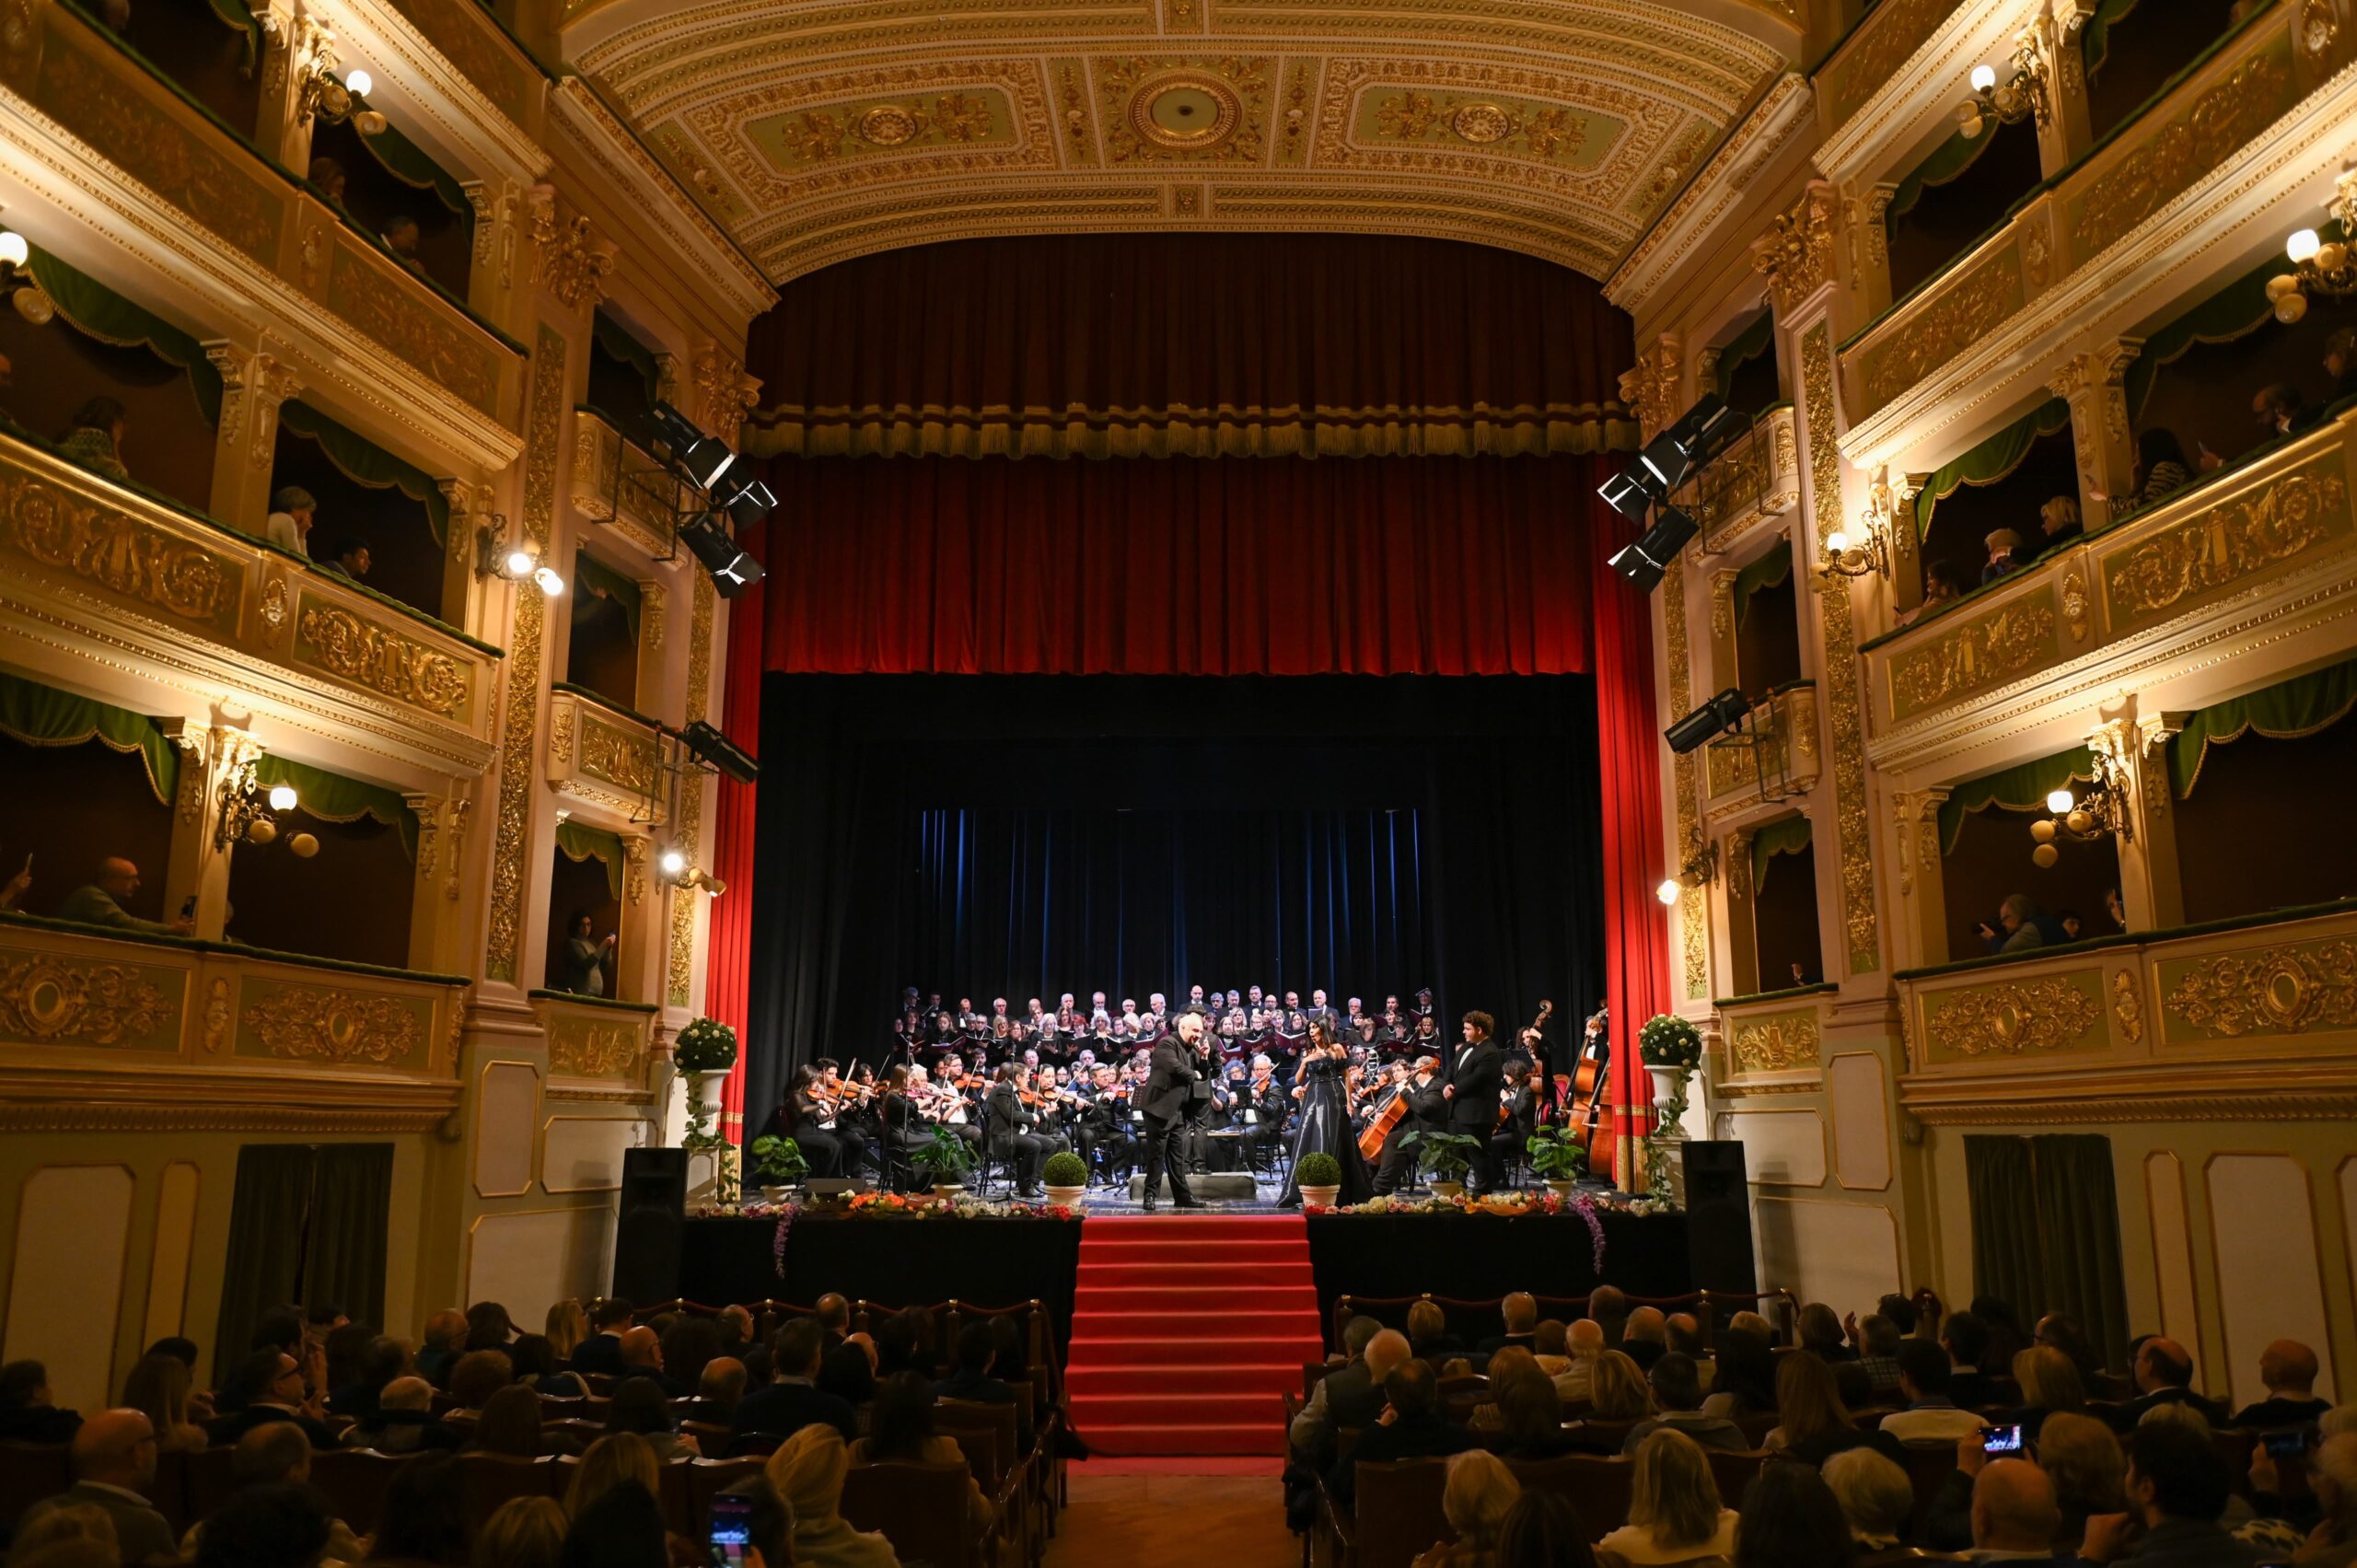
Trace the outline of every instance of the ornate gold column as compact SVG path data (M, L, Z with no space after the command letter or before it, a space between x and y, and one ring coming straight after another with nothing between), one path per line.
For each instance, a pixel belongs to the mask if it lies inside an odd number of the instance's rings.
M643 1001L660 999L666 947L662 897L651 895L650 869L653 840L642 832L621 834L625 854L624 892L616 964L617 997L621 1000Z
M259 99L253 141L260 149L298 177L306 176L311 160L312 123L303 108L304 82L318 70L336 71L338 63L333 31L280 0L273 0L257 17L262 29Z
M2050 0L2050 7L2036 26L2042 52L2050 63L2049 89L2043 100L2039 127L2043 172L2049 176L2072 164L2092 147L2095 140L2089 104L2082 30L2096 10L2096 0Z
M462 785L458 794L404 794L404 799L418 819L419 836L414 877L408 966L430 973L461 973L468 969L463 915L464 867L464 831L472 802Z
M488 584L476 574L476 530L495 517L493 487L454 477L435 481L448 505L448 533L446 541L440 618L495 643L501 640L502 628L483 628L481 621L488 597Z
M1949 961L1942 850L1938 820L1939 808L1950 796L1946 788L1934 788L1918 791L1898 791L1893 797L1895 829L1891 843L1903 910L1898 931L1901 946L1895 967L1907 968L1934 965Z
M2117 709L2106 708L2104 721L2087 735L2087 746L2108 769L2121 792L2129 828L2117 841L2122 901L2131 930L2165 929L2182 924L2185 920L2172 788L2167 766L2167 741L2183 727L2185 715L2177 714L2138 714L2132 695Z
M1737 830L1724 841L1721 858L1728 994L1746 995L1764 989L1758 964L1755 890L1751 875L1751 850L1755 835L1750 830Z
M301 393L303 385L291 369L284 368L265 340L250 346L222 339L203 344L208 360L222 377L224 389L208 512L216 519L258 536L264 532L267 514L280 405Z
M1895 183L1883 180L1863 188L1842 201L1844 242L1840 265L1851 309L1847 319L1863 322L1874 319L1892 303L1888 252L1887 210L1898 189Z
M1692 709L1693 700L1688 626L1687 580L1683 552L1667 563L1660 592L1664 621L1669 723ZM1706 1002L1713 997L1710 956L1710 901L1704 890L1689 887L1682 891L1676 912L1678 947L1676 994L1685 1003ZM1701 836L1700 769L1696 754L1689 752L1671 759L1672 858L1682 858Z
M1712 572L1709 578L1712 651L1710 683L1713 692L1730 687L1741 687L1732 589L1740 574L1729 568Z
M525 238L525 208L523 189L511 180L463 182L461 187L474 213L475 222L467 301L477 313L494 322L507 322L518 298L517 258L520 240Z
M2141 353L2142 339L2120 338L2066 361L2050 384L2053 392L2070 401L2082 518L2088 530L2100 528L2132 497L2136 456L2124 390L2126 371Z
M668 590L664 582L651 575L636 580L642 600L634 706L642 713L653 714L666 712L669 668L662 655L665 646Z
M193 898L194 936L209 940L222 939L228 911L228 889L233 842L224 841L220 830L221 784L261 754L261 745L245 729L223 726L202 728L186 720L167 722L163 727L181 758L168 865L165 869L162 918L171 922Z

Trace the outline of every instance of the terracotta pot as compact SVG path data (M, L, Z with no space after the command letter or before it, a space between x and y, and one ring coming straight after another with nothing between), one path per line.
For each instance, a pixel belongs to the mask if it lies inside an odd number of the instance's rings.
M1299 1190L1305 1204L1329 1208L1335 1206L1340 1191L1340 1183L1329 1186L1302 1185Z
M1465 1187L1461 1180L1434 1180L1427 1184L1434 1196L1455 1199L1464 1196Z
M1066 1186L1048 1185L1045 1189L1049 1202L1054 1207L1067 1209L1079 1207L1086 1191L1085 1186Z

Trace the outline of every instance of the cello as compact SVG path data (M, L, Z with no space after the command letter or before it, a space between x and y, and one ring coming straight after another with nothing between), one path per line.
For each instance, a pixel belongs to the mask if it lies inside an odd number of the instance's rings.
M1532 1073L1527 1082L1534 1086L1544 1081L1543 1028L1551 1016L1552 1004L1551 999L1542 999L1532 1021L1519 1038L1528 1046L1533 1064ZM1497 1127L1501 1132L1509 1125L1512 1118L1511 1088L1502 1088Z
M1586 1022L1565 1112L1567 1137L1589 1151L1592 1159L1594 1142L1600 1126L1599 1099L1608 1062L1608 1010L1601 1007Z

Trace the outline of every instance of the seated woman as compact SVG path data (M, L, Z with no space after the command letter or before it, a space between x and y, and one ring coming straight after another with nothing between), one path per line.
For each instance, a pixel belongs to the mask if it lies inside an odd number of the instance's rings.
M1552 1379L1536 1366L1527 1373L1516 1368L1503 1376L1492 1374L1500 1435L1495 1451L1503 1458L1525 1461L1552 1458L1577 1449L1573 1435L1564 1429L1561 1405Z
M1575 1506L1562 1494L1549 1491L1525 1490L1501 1524L1495 1558L1498 1568L1598 1568L1599 1560L1589 1539L1589 1533Z
M857 1531L841 1516L841 1499L849 1461L848 1448L834 1426L821 1423L803 1427L770 1456L764 1472L793 1514L792 1561L799 1568L900 1568L894 1549L881 1533Z
M549 1451L545 1445L539 1396L529 1388L512 1384L494 1392L482 1408L465 1446L468 1451L535 1458Z
M1429 1365L1436 1377L1445 1375L1446 1365L1451 1360L1464 1357L1467 1353L1464 1345L1447 1332L1445 1313L1437 1304L1429 1300L1418 1300L1409 1309L1406 1330L1413 1354Z
M1456 1454L1449 1459L1443 1498L1444 1517L1458 1538L1455 1543L1438 1543L1415 1560L1415 1568L1497 1568L1496 1545L1504 1520L1521 1497L1521 1487L1500 1458L1479 1449Z
M1776 1412L1778 1367L1765 1333L1736 1323L1717 1343L1712 1390L1701 1408L1704 1414L1731 1418Z
M2022 1390L2023 1405L2002 1417L2002 1423L2020 1423L2025 1438L2035 1443L2048 1416L2058 1412L2081 1413L2085 1408L2085 1391L2077 1368L2061 1349L2040 1344L2019 1351L2012 1358L2010 1371Z
M1780 1357L1776 1370L1779 1424L1766 1434L1761 1446L1819 1466L1829 1457L1859 1446L1869 1446L1896 1461L1904 1461L1903 1446L1887 1433L1861 1431L1853 1423L1852 1414L1840 1395L1836 1374L1829 1364L1806 1353Z
M91 399L75 411L61 441L60 451L64 458L85 469L121 482L128 482L131 478L120 453L127 430L127 412L121 401L101 395Z
M1914 1488L1903 1466L1869 1448L1854 1448L1831 1456L1820 1469L1825 1481L1839 1504L1858 1550L1863 1553L1894 1552L1902 1548L1915 1505Z
M1598 1544L1601 1551L1618 1554L1634 1568L1687 1562L1712 1556L1733 1557L1736 1549L1736 1514L1724 1507L1704 1450L1682 1434L1664 1428L1647 1436L1635 1456L1628 1523L1606 1535Z
M936 1399L933 1385L919 1373L904 1372L887 1379L878 1390L871 1408L867 1434L850 1446L848 1464L860 1465L891 1462L967 1468L967 1459L956 1439L935 1432ZM969 1469L967 1511L970 1535L979 1537L989 1529L995 1516L995 1508Z
M586 1397L586 1389L575 1373L558 1369L559 1355L546 1335L524 1334L512 1341L508 1348L517 1382L534 1390L540 1396L555 1399Z
M1490 1387L1485 1396L1471 1411L1468 1422L1470 1430L1493 1434L1504 1429L1503 1414L1496 1400L1509 1380L1520 1375L1536 1375L1538 1371L1535 1357L1529 1350L1520 1344L1501 1347L1489 1359L1487 1373Z
M1860 1561L1850 1526L1829 1487L1817 1469L1800 1464L1768 1464L1747 1487L1743 1500L1741 1537L1731 1557L1736 1568L1851 1568Z
M695 1437L676 1433L668 1400L660 1386L646 1377L628 1377L616 1388L610 1400L605 1429L609 1434L633 1434L645 1440L660 1463L682 1457L699 1457L702 1452Z

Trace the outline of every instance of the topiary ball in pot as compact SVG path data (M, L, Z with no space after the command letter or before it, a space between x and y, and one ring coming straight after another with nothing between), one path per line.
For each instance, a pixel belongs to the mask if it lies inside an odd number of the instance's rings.
M1341 1177L1340 1164L1331 1155L1322 1152L1314 1152L1302 1158L1295 1171L1297 1184L1304 1187L1325 1187L1339 1186Z
M1083 1187L1087 1181L1087 1167L1076 1155L1067 1152L1055 1154L1046 1161L1042 1170L1043 1184L1052 1187Z

